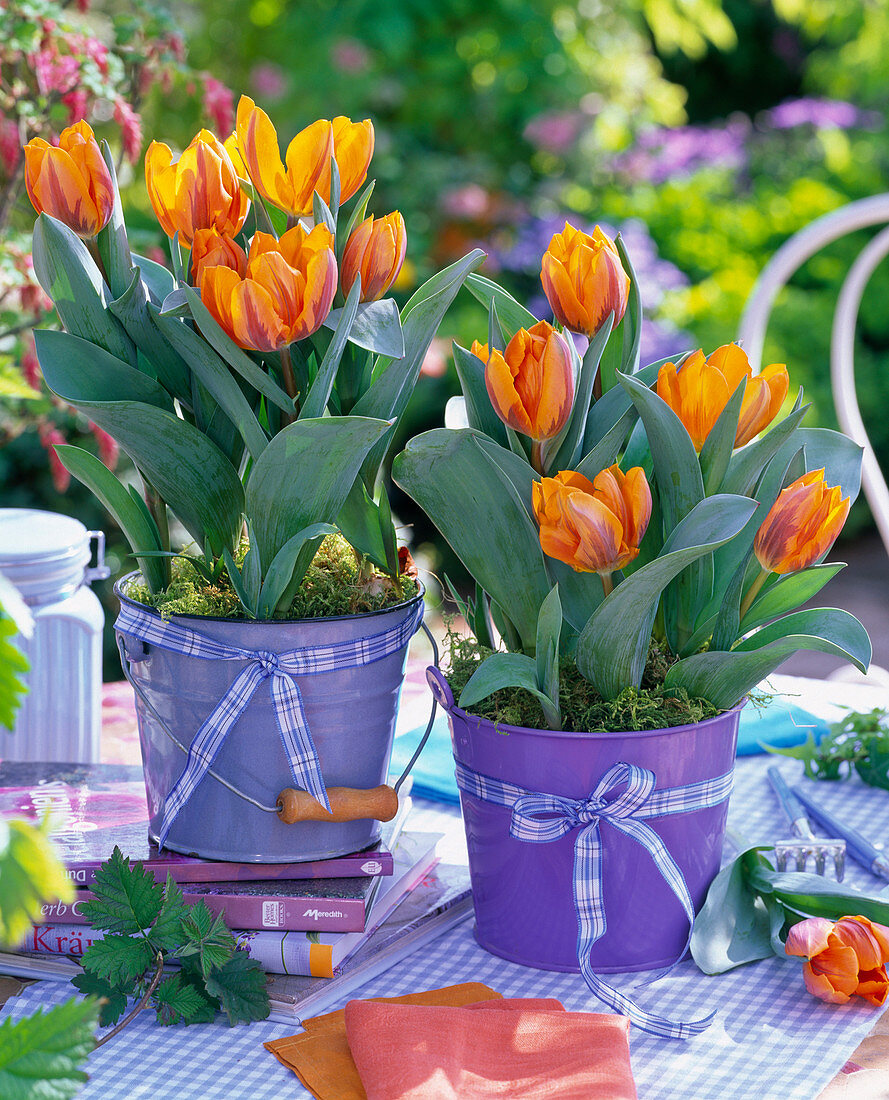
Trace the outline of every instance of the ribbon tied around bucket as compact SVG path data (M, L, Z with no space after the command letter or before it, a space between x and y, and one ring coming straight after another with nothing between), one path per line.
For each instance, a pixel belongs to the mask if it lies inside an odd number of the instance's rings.
M296 786L310 793L329 812L330 805L317 752L309 729L296 676L323 673L370 664L401 650L420 626L423 614L422 603L400 624L370 636L324 645L292 649L281 653L245 649L218 642L194 630L124 602L114 628L119 634L192 658L241 662L244 666L191 741L185 767L165 799L158 844L162 848L172 824L213 763L232 727L242 715L260 684L269 679L275 716L290 771Z
M647 769L620 761L607 771L587 798L574 799L565 796L526 791L519 786L479 774L457 761L456 780L462 792L511 809L510 835L521 842L550 843L574 832L573 896L578 925L577 956L582 976L592 992L615 1011L627 1016L641 1029L662 1037L687 1039L707 1029L716 1013L695 1021L673 1021L647 1011L595 974L590 961L592 946L606 933L607 923L602 874L607 831L602 826L617 829L640 845L646 852L683 907L690 925L686 944L673 964L658 975L666 974L688 951L695 916L693 904L683 875L658 834L643 819L710 808L724 801L731 791L732 773L686 786L656 790L656 775Z

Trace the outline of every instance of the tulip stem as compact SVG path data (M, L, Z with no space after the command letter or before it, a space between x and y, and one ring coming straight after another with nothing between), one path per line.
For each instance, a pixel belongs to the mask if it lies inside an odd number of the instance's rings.
M284 388L290 398L296 403L297 392L296 383L289 346L285 345L280 351ZM285 413L284 418L288 423L292 423L295 419L294 415Z
M542 441L533 441L531 447L530 461L534 470L542 475L544 474L543 459L542 457L543 445Z
M747 612L767 579L770 575L770 571L762 569L750 586L741 603L740 610L740 620L743 620Z
M614 587L611 573L601 573L599 574L605 597L607 597L612 592Z
M93 237L85 240L84 242L90 254L106 283L108 282L108 278L104 263L98 247L97 238Z

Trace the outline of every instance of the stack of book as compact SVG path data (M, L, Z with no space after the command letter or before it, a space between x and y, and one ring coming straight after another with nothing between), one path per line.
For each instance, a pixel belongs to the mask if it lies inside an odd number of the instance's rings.
M365 851L323 860L285 864L250 864L201 859L160 850L149 840L147 807L141 768L122 765L74 765L0 761L0 816L38 819L49 813L53 839L78 892L75 902L45 904L41 923L33 927L15 954L0 954L0 972L63 978L79 971L76 960L101 934L91 929L80 911L98 867L119 846L124 856L141 863L162 883L170 875L181 886L186 904L203 900L214 914L221 912L241 945L269 974L273 1017L297 1022L305 1015L318 1013L346 993L466 918L472 909L467 868L440 863L435 849L441 835L410 830L410 798L402 798L398 817L383 827L381 842Z

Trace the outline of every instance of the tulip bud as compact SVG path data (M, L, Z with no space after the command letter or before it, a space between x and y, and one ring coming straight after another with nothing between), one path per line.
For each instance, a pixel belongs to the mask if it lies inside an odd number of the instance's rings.
M43 138L35 138L24 146L25 162L25 186L33 206L38 213L46 213L65 224L80 237L87 239L96 236L110 219L114 203L114 189L110 174L90 126L83 120L62 131L58 147L51 146Z
M199 229L213 229L232 237L242 229L249 207L249 200L241 189L236 170L222 143L208 130L201 130L175 163L169 146L153 141L146 152L145 162L146 184L153 209L165 233L172 238L178 231L180 243L190 248L195 235Z
M191 253L191 283L199 287L201 273L204 268L218 266L227 267L237 272L243 278L246 272L247 255L238 243L227 236L212 228L199 230L195 233Z
M509 342L502 354L496 350L489 353L486 347L473 343L473 354L483 350L486 363L485 381L489 397L496 413L508 426L538 442L556 437L570 417L574 396L574 374L571 353L565 340L546 321L540 321L529 330L519 329Z
M623 268L614 242L596 226L591 236L578 230L566 222L563 233L554 235L542 259L541 280L544 291L556 318L564 327L591 337L598 329L612 311L615 326L621 321L627 308L630 280Z
M886 964L889 959L889 928L861 916L846 916L835 922L820 917L808 918L793 926L787 936L785 950L788 955L801 956L807 959L803 969L806 988L814 996L829 1003L842 1004L849 1002L854 994L878 1006L883 1005L889 991Z
M696 450L700 452L708 436L729 400L742 382L745 388L734 443L736 447L743 446L766 427L778 413L789 389L789 377L784 364L773 364L764 368L760 375L754 377L746 354L738 345L730 344L718 348L706 360L701 350L694 352L679 366L671 362L664 364L659 370L656 391L683 423Z
M840 486L827 487L824 481L824 469L803 475L782 491L758 531L754 541L754 552L762 568L769 572L784 574L803 569L815 562L828 550L839 534L849 513L850 501L848 497L842 499Z
M262 352L276 351L317 331L330 311L337 284L337 267L333 249L333 236L325 225L318 225L309 233L298 224L277 240L269 234L258 232L254 235L244 273L224 265L200 265L200 286L202 301L230 337L241 347Z
M632 468L624 475L616 464L597 475L593 482L577 472L563 471L554 478L544 477L532 486L532 503L539 526L541 547L546 554L569 565L577 572L595 572L606 576L630 563L638 556L640 543L650 520L652 504L650 489L641 466Z
M376 301L382 297L398 276L406 255L406 229L402 215L396 211L378 220L368 216L350 235L343 254L341 279L344 294L349 295L357 275L361 277L361 302Z

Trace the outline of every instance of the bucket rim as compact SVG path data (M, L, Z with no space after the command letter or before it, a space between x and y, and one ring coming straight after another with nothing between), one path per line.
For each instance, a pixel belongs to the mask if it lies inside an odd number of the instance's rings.
M667 737L719 725L737 716L746 704L747 696L732 707L722 711L710 718L694 723L648 730L622 731L559 731L516 726L505 723L499 723L471 714L457 706L449 685L440 670L433 666L427 666L427 680L439 704L450 717L455 717L470 725L474 724L498 734L517 734L558 739L608 740L618 738L646 738Z
M238 619L226 616L216 616L176 613L171 614L171 619L201 622L215 622L256 626L265 626L341 622L368 619L401 611L423 601L426 591L425 585L418 578L419 592L409 599L378 610L352 613L345 615L290 619L279 618L273 619ZM113 586L113 591L120 602L145 610L159 618L163 617L157 609L134 599L125 593L123 586L141 574L139 570L135 570L117 579Z

